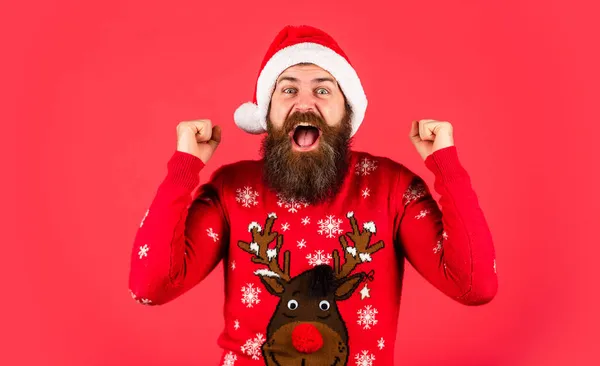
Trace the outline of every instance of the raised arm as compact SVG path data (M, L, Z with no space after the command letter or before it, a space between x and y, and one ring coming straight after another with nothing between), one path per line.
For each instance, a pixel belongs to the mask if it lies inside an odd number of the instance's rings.
M421 178L405 168L398 174L396 185L398 211L400 216L396 227L397 241L401 246L408 261L426 280L447 295L466 305L480 305L491 301L497 292L497 282L494 245L491 234L468 175L464 167L460 164L455 145L435 151L425 159L425 165L435 174L434 188L440 195L439 206L432 196L429 188Z
M154 305L167 303L190 289L206 277L215 267L222 258L228 239L228 226L224 209L221 203L223 180L223 168L216 171L207 183L198 188L197 194L192 195L199 184L199 174L213 154L221 140L221 132L218 126L213 127L210 120L181 121L177 126L177 148L167 164L168 172L160 186L136 234L132 248L129 286L132 298L143 304Z
M137 231L132 248L129 284L132 297L142 304L154 305L163 304L172 300L192 288L207 276L216 266L223 256L223 249L227 240L227 223L220 201L222 178L220 171L214 173L209 182L200 186L194 199L192 192L199 184L199 172L204 166L203 162L195 156L177 150L168 162L168 171Z

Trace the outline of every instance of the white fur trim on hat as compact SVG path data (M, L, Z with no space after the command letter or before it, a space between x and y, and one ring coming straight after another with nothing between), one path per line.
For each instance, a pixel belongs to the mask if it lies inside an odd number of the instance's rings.
M256 94L257 104L245 103L234 112L234 119L237 125L246 132L256 134L266 132L266 119L271 96L277 79L281 73L291 66L305 62L314 64L324 69L333 75L342 90L353 113L351 122L352 126L351 135L354 135L363 121L368 102L358 75L354 69L345 58L331 49L316 43L306 42L286 47L274 54L272 58L268 61L258 77Z

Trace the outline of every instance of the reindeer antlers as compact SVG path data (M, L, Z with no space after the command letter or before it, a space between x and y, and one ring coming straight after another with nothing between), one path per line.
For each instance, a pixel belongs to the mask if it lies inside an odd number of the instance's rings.
M252 222L248 228L252 235L252 242L248 243L243 241L238 241L238 247L250 254L255 254L250 260L254 263L267 265L268 269L260 269L254 273L270 277L279 277L286 281L290 281L290 251L284 251L284 263L283 268L280 267L278 259L280 250L283 244L283 237L276 232L271 232L276 217L276 213L269 214L263 231L260 225L256 222ZM276 247L273 249L269 249L268 246L276 237L277 239Z
M369 262L373 259L370 256L384 247L384 242L381 240L370 246L369 245L372 234L376 232L375 224L371 222L364 223L362 233L360 230L353 212L349 212L346 217L348 217L353 231L345 234L353 241L354 246L349 246L345 235L340 235L339 240L343 250L345 259L345 263L340 268L340 256L337 250L333 250L334 270L337 278L342 278L348 276L354 269L357 265L363 262Z

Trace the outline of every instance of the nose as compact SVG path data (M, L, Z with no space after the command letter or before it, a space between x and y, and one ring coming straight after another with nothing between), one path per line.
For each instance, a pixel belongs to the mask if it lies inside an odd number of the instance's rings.
M292 344L296 350L302 353L313 353L319 350L323 345L323 338L321 334L317 328L313 324L307 323L302 323L297 325L292 332Z
M294 107L294 112L297 111L305 113L310 111L312 112L316 112L315 102L315 98L311 92L305 91L303 90L298 92L297 98Z

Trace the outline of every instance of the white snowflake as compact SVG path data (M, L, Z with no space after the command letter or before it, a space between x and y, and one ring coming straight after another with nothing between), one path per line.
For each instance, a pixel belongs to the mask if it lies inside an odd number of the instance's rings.
M140 304L146 305L150 305L152 302L151 300L143 298L141 298L137 300Z
M333 215L329 215L324 219L318 221L319 228L318 233L322 235L326 235L327 238L335 238L336 234L340 234L344 231L339 227L342 223L342 219L338 219Z
M315 266L318 265L325 264L329 264L332 259L332 258L331 254L328 254L324 255L323 250L316 250L314 254L308 254L305 259L308 259L309 265Z
M369 159L365 157L360 162L356 163L355 168L356 168L355 172L358 176L359 175L365 176L376 170L377 166L376 161L372 160Z
M289 230L290 226L289 223L284 223L286 224L282 224L281 228L285 233L285 231Z
M307 216L302 219L302 224L305 225L309 224L310 222L310 218Z
M445 230L442 235L443 239L446 240L448 239L448 235Z
M420 219L425 217L426 215L430 213L430 211L426 209L427 210L421 210L419 214L415 216L416 219Z
M371 354L368 350L362 350L362 352L355 355L355 359L356 363L357 366L373 366L373 362L375 359L375 355Z
M236 201L242 204L243 207L247 207L256 206L258 203L257 198L259 195L259 193L255 191L252 187L246 186L242 189L236 189Z
M376 316L378 313L377 309L372 307L371 305L366 305L363 309L359 309L357 313L358 317L357 323L363 326L363 329L369 329L378 323Z
M433 252L436 253L440 252L442 249L442 241L440 240L439 239L436 245L433 249Z
M149 248L147 244L144 244L142 247L141 245L138 253L140 260L143 257L148 255Z
M377 347L381 350L385 347L385 341L383 337L382 337L376 342L378 343Z
M277 203L280 207L284 207L289 210L287 211L293 213L297 213L299 209L309 206L309 204L304 199L300 199L292 198L286 199L282 194L278 194L279 199Z
M258 332L253 339L248 339L245 344L241 346L241 351L245 354L251 356L253 360L259 360L261 355L261 347L265 340L264 335Z
M250 308L259 303L260 302L259 295L261 291L260 288L254 287L254 284L250 283L246 284L248 285L242 287L241 292L242 290L242 298L241 300L243 304L246 304L246 307Z
M207 231L207 235L211 238L212 238L214 242L218 241L219 240L219 236L218 233L215 233L212 228L210 228L205 231Z
M493 260L493 265L494 273L497 273L496 264L496 259Z
M235 261L232 261L231 265L231 269L234 270L236 269L236 266Z
M306 243L305 239L301 239L303 240L297 241L297 247L300 249L304 248L305 246L306 248Z
M370 196L370 190L369 188L365 188L362 192L361 194L363 198L366 198Z
M411 202L425 196L427 192L427 188L423 182L419 180L409 186L405 192L403 196L405 203L403 204L407 205Z
M136 297L135 293L131 290L129 290L130 294L132 298L132 299L136 300L137 297Z
M140 222L140 227L142 227L147 216L149 212L149 210L148 208L145 214L142 219L141 224Z
M235 330L238 330L240 327L239 320L235 319L237 320L234 320L234 326L233 326Z
M234 366L237 359L237 357L234 353L230 351L229 353L225 355L224 362L222 366Z

